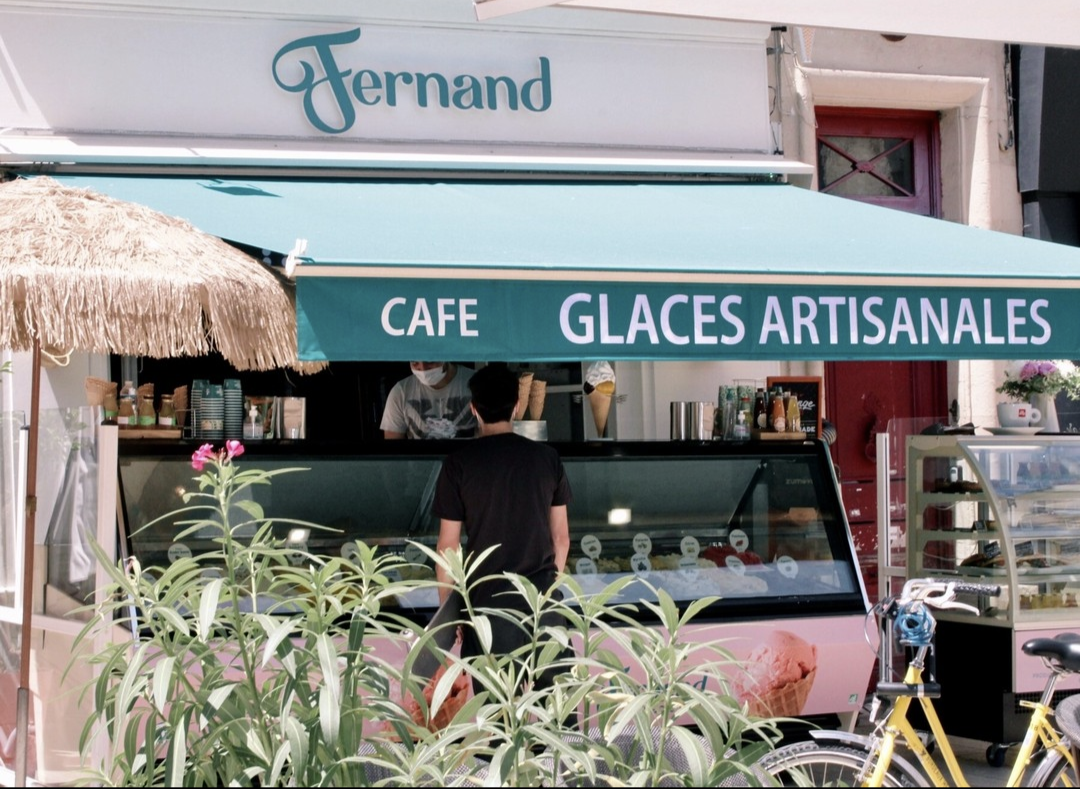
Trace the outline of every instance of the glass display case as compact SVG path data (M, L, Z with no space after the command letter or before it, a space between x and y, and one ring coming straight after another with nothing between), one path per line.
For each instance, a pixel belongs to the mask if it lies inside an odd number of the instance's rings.
M653 588L666 590L681 605L714 594L720 598L706 613L727 618L866 611L864 596L828 452L821 442L720 443L722 442L602 442L554 444L562 456L574 496L569 511L571 550L567 569L588 593L625 574L649 582L627 586L622 601L654 598ZM452 441L380 441L356 447L308 442L250 442L239 464L259 469L303 468L250 491L269 517L305 520L324 527L295 537L298 547L326 555L344 555L357 539L406 557L414 578L435 577L431 562L412 542L435 547L439 524L429 511L442 458L457 445ZM126 548L146 567L212 549L211 534L195 534L178 544L174 536L184 528L170 514L182 506L182 495L193 487L192 442L120 441L121 520ZM421 613L434 612L438 597L432 588L413 591L401 604ZM288 539L290 525L281 525L281 539Z
M984 602L981 617L1009 623L1076 623L1080 615L1080 437L1026 435L1022 436L912 436L908 443L909 574L958 576L1001 585L1002 595Z
M567 569L587 595L617 578L629 578L618 601L633 606L643 627L657 624L646 602L665 590L682 609L703 598L716 598L679 631L684 643L723 643L741 702L763 704L758 713L801 718L825 726L853 726L864 699L876 652L866 644L864 625L868 605L828 449L820 440L780 442L603 441L552 443L562 457L574 496L568 509L572 544ZM249 442L237 463L244 469L305 469L275 476L272 483L250 491L267 517L283 520L273 527L280 538L319 555L348 555L357 541L403 556L408 579L434 578L434 569L420 545L435 548L439 526L430 509L441 462L461 441L389 441L324 443L306 440ZM120 439L118 453L120 549L138 558L144 569L186 556L205 556L207 576L214 574L211 535L197 533L176 539L186 527L175 513L197 478L190 461L198 442L164 442ZM437 613L437 592L433 585L421 585L397 597L399 611L421 626ZM705 676L695 674L694 662L713 659L696 651L684 668L688 681L704 689ZM743 664L765 667L753 680L739 676ZM326 528L295 529L294 518Z
M937 710L949 734L992 742L991 751L1020 740L1026 728L1028 711L1020 703L1040 697L1047 671L1041 660L1024 654L1021 647L1029 639L1080 630L1080 435L1001 434L997 435L910 436L907 440L908 577L938 576L1001 586L999 596L963 600L979 608L979 615L957 610L939 612L935 655L937 680L954 692L942 695ZM1056 699L1080 690L1080 681L1074 675L1059 682Z

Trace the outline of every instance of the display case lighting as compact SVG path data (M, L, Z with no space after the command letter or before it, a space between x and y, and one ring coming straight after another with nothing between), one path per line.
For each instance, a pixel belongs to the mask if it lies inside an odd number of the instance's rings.
M608 511L608 525L613 526L623 526L629 524L632 519L632 512L630 508L614 508Z
M293 528L288 533L287 542L291 544L303 543L307 541L310 531L308 528Z

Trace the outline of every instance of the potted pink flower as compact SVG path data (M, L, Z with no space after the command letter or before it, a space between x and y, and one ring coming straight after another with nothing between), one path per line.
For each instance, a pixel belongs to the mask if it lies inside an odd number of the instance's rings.
M1066 360L1029 360L1012 362L1005 370L1005 380L996 390L1014 401L1031 403L1042 415L1037 425L1042 427L1045 432L1059 432L1055 401L1056 396L1063 391L1072 399L1080 399L1080 371L1073 362Z

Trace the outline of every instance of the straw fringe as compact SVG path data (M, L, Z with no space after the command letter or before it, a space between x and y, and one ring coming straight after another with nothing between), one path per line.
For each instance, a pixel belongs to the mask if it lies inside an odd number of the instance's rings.
M201 356L215 349L238 370L266 370L288 367L307 374L326 368L323 362L299 362L293 286L254 259L216 237L199 231L188 223L137 204L115 200L88 190L65 187L44 176L0 184L0 347L29 351L36 338L46 345L92 352L154 357Z

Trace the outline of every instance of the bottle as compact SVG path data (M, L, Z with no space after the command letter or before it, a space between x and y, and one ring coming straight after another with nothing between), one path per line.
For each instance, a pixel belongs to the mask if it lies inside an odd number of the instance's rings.
M800 412L798 400L798 396L791 392L787 392L786 400L787 404L786 416L787 428L788 432L802 432Z
M243 432L243 436L244 440L259 440L263 439L263 427L259 419L259 412L257 406L252 404L249 409L247 418L244 423Z
M740 396L738 407L738 414L742 414L742 421L746 428L748 436L753 419L753 405L751 401L752 393L746 392Z
M737 402L736 401L736 387L729 385L724 387L723 433L721 437L725 440L733 440L736 421Z
M126 380L120 390L118 401L117 424L120 429L135 429L139 426L136 408L137 391L132 381Z
M117 424L118 405L117 396L110 390L104 396L103 402L104 424L108 424L113 425Z
M753 427L762 431L766 430L768 426L768 421L765 390L759 387L756 392L755 401Z
M157 418L158 427L171 428L176 426L176 416L173 395L164 393L161 397L161 403Z
M773 392L771 402L771 429L776 432L786 432L786 413L784 408L782 395L777 392Z
M734 440L745 440L750 438L750 431L746 416L746 411L740 410L737 414L737 420L734 427L733 436Z
M137 415L137 423L139 428L152 428L156 425L157 417L154 407L152 395L143 395L139 401Z

